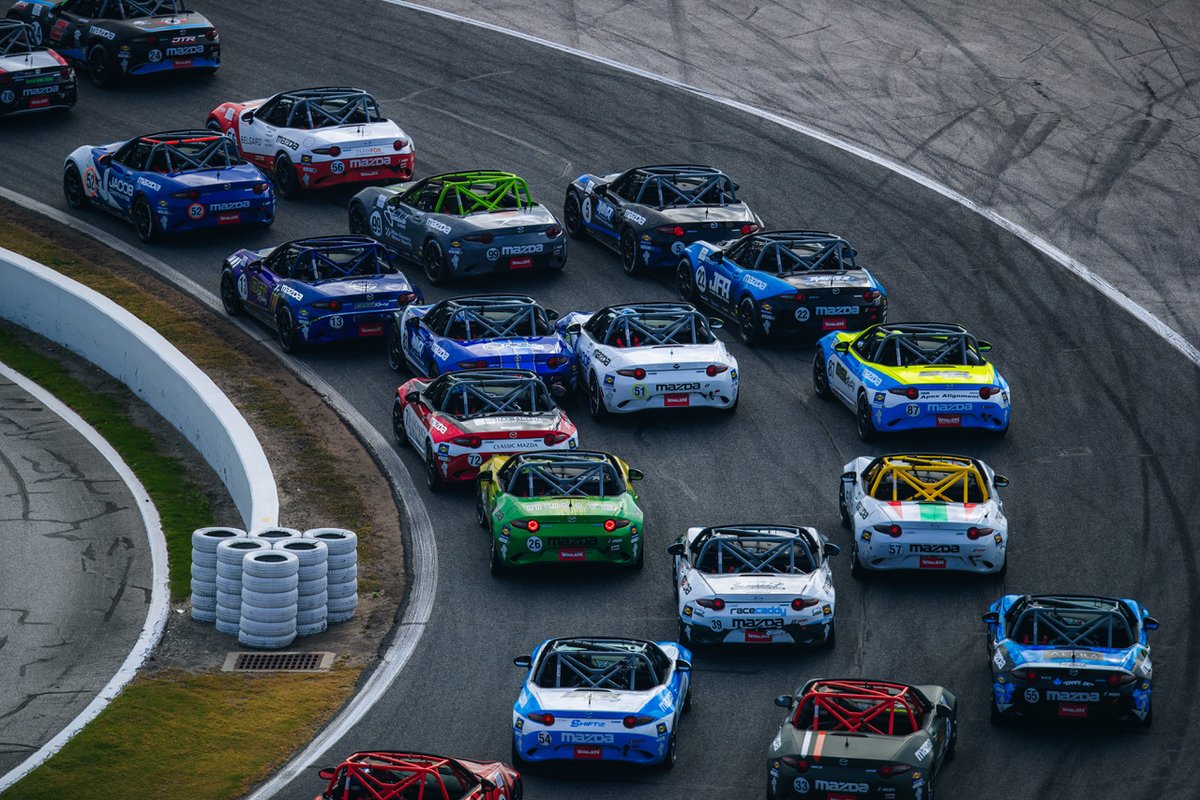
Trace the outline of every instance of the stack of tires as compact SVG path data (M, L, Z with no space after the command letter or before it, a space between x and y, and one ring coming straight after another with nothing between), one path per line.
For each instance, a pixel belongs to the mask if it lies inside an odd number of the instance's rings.
M242 645L263 649L281 649L291 644L297 636L298 591L300 562L295 553L280 549L263 549L247 552L242 561L242 597L238 639Z
M243 559L248 552L271 549L268 541L243 537L222 540L217 548L216 601L216 629L221 633L238 636L240 629L242 598Z
M269 527L255 530L248 535L252 538L265 540L273 545L278 542L293 539L300 539L303 535L301 531L295 529L282 527Z
M322 633L327 627L327 602L328 548L324 541L316 539L287 539L275 542L273 549L284 550L295 554L299 562L296 630L297 636L308 636Z
M192 538L191 591L192 617L198 621L211 622L216 621L217 601L217 547L223 540L246 537L245 532L234 528L213 527L194 530Z
M304 532L304 538L324 542L328 550L327 595L327 624L338 624L352 619L358 602L357 587L357 535L351 531L333 528L318 528Z

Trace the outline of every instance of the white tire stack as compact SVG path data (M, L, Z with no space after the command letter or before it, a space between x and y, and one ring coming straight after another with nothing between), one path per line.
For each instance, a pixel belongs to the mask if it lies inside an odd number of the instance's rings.
M294 553L284 550L264 549L245 553L242 564L242 595L238 639L242 645L263 649L282 649L295 640L298 608L299 559Z
M327 592L328 548L324 541L316 539L291 539L276 542L272 548L276 550L284 550L295 554L299 560L297 614L297 636L308 636L322 633L327 627Z
M246 537L245 531L233 528L213 527L195 530L192 535L191 589L192 617L199 621L214 622L216 618L217 602L216 594L217 562L217 547L223 540Z
M268 541L242 537L222 540L217 548L216 601L216 629L222 633L235 636L239 634L241 617L242 595L243 559L248 552L271 549Z
M305 531L304 538L325 542L328 550L327 597L327 624L338 624L352 619L358 602L357 587L357 535L351 531L333 528L319 528Z
M295 539L299 539L303 537L302 532L296 529L281 527L270 527L257 529L249 533L250 538L266 540L272 545L280 541Z

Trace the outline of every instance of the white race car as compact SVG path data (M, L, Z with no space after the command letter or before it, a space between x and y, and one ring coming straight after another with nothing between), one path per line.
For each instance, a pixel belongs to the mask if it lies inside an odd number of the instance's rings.
M719 320L710 320L688 303L656 302L610 306L593 313L572 312L556 323L577 355L578 388L587 394L591 416L598 421L609 414L664 408L708 407L734 411L738 405L739 379L737 360L713 332L722 326Z
M789 643L833 646L835 594L828 559L841 551L811 527L753 524L691 528L667 549L674 558L673 578L678 610L681 642L691 645L710 643Z
M854 530L851 550L853 575L861 578L866 571L902 569L967 571L976 573L1003 574L1007 567L1008 527L1002 503L995 489L1008 486L1008 480L979 460L957 455L905 453L873 457L859 457L845 466L838 498L843 526Z

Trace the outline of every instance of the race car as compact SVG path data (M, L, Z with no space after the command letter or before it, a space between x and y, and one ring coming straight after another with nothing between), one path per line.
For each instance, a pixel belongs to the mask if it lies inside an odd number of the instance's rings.
M978 459L953 455L916 453L900 453L876 457L859 457L844 466L839 489L839 510L843 526L853 531L851 550L851 573L856 578L873 571L905 569L944 571L950 570L1003 575L1007 569L1008 526L997 488L1007 487L1009 480Z
M396 372L406 365L420 375L433 378L446 371L496 368L533 370L541 378L556 397L565 397L574 387L574 352L553 325L558 313L543 308L527 295L468 295L445 300L433 305L412 305L395 314L388 341L388 364Z
M150 242L171 234L228 225L269 226L275 219L275 198L269 182L257 168L241 159L230 140L206 130L180 130L145 135L105 145L79 147L68 156L64 168L63 187L66 200L71 207L79 210L93 205L132 222L141 241Z
M595 312L573 312L560 318L557 325L577 357L576 363L578 387L587 394L591 416L600 421L606 416L660 408L710 407L733 412L738 405L739 381L737 360L712 331L721 327L720 320L710 320L689 304L659 302L610 306Z
M828 558L841 552L813 528L779 525L748 524L691 528L667 549L673 557L673 581L679 619L680 640L690 645L725 643L798 643L834 646L835 593Z
M817 679L809 681L793 695L782 695L774 702L789 711L768 749L767 799L798 798L805 800L839 800L843 798L886 798L890 800L933 800L935 778L946 761L955 755L957 738L957 700L944 687L858 679Z
M640 569L644 561L645 521L633 483L644 475L612 454L586 451L542 452L493 457L480 467L476 492L477 520L490 534L490 567L493 575L503 574L513 568L539 564L606 562Z
M396 257L390 250L368 237L337 235L296 240L261 250L239 250L224 260L220 282L220 295L226 312L233 316L247 312L275 330L282 350L289 353L308 345L383 336L395 311L421 299L421 294L396 266Z
M85 66L94 84L99 87L109 86L126 77L177 71L215 72L221 64L220 38L216 30L205 17L186 8L185 0L19 0L7 12L7 17L31 24L34 41L53 47L63 56Z
M393 432L398 443L412 445L425 459L427 484L436 491L446 482L473 480L481 464L495 455L546 449L573 449L578 447L578 438L575 426L555 403L536 374L529 370L474 369L447 373L432 379L413 379L398 387L393 405Z
M234 140L243 156L271 174L277 191L285 198L295 198L306 190L352 183L406 180L413 175L415 152L411 138L393 121L383 116L374 97L361 89L345 87L321 87L282 92L266 99L223 103L208 114L206 125L212 130L226 134Z
M983 355L993 349L990 343L977 339L958 324L916 322L912 323L874 325L859 333L833 332L817 341L813 370L814 391L819 398L835 397L856 412L860 440L873 441L879 433L918 429L976 429L1002 437L1008 430L1011 412L1009 384Z
M674 266L686 246L700 239L723 240L756 232L762 227L762 221L737 195L738 185L720 170L704 165L659 165L638 167L622 172L603 175L583 174L573 181L566 193L563 216L568 235L577 238L587 234L619 253L624 271L631 276L651 268Z
M41 111L72 108L77 101L77 84L75 72L63 58L53 50L36 44L33 38L34 27L12 19L0 20L0 117Z
M676 762L678 729L682 716L691 708L691 652L675 642L652 642L629 638L577 637L546 640L529 655L515 657L514 664L528 671L513 710L512 763L519 769L532 762L563 761L614 761L672 768Z
M718 239L702 240L689 245L678 259L676 279L678 294L684 301L711 306L735 322L742 342L752 346L768 336L821 333L836 330L857 330L887 320L887 295L883 286L867 269L857 266L856 253L844 239L831 233L798 230L751 234L736 240L710 244Z
M523 783L519 772L503 762L473 760L399 751L355 752L337 766L321 769L318 774L320 779L328 782L324 791L313 800L408 800L415 797L424 800L520 800L523 796Z
M1125 721L1144 726L1152 724L1152 667L1148 634L1160 626L1146 608L1133 599L1082 595L1005 595L991 605L982 618L987 628L987 646L993 675L991 721L997 725L1014 718L1045 718Z
M565 264L567 253L566 237L553 213L533 199L525 180L512 173L497 171L467 171L432 176L418 181L386 187L366 187L352 198L349 209L349 231L368 234L397 248L402 254L420 264L433 284L442 285L454 278L520 272L528 270L560 270Z

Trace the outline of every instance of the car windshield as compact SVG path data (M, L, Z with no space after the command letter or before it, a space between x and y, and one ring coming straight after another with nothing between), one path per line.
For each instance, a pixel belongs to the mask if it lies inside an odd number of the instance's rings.
M1098 598L1039 597L1027 603L1012 623L1008 638L1020 644L1065 648L1127 649L1137 641L1131 621L1119 601Z
M518 469L514 471L507 488L509 495L522 498L567 497L586 497L593 498L616 497L625 493L626 488L621 476L613 464L605 458L592 458L584 456L544 454L523 459Z
M279 260L275 262L276 270L291 278L312 283L356 277L370 277L397 273L398 269L394 261L394 255L384 246L372 240L334 237L330 239L303 240L285 245Z
M750 532L739 532L735 529L719 529L705 539L695 559L695 567L703 573L717 575L740 574L782 574L791 575L810 573L818 567L818 561L806 535L786 532L772 535L770 531Z
M548 336L553 334L553 328L544 310L532 301L520 299L474 300L451 301L449 318L442 333L445 337L461 341L489 339L520 338Z
M473 375L468 378L451 374L445 377L448 385L442 395L440 411L461 419L483 416L500 415L525 415L550 412L557 408L543 382L535 377L509 376L503 374L487 375Z
M2 20L0 24L0 56L16 56L23 55L33 52L37 49L30 36L30 27L16 20Z
M983 503L988 501L989 495L985 480L979 469L972 460L959 457L930 455L905 454L879 457L863 471L864 486L872 498L887 502L964 503Z
M540 659L533 677L533 684L543 688L592 690L649 691L662 684L669 668L669 660L657 648L647 643L615 640L573 640L555 642Z
M641 308L627 307L616 310L602 343L619 348L682 345L709 344L716 340L706 318L692 307Z

